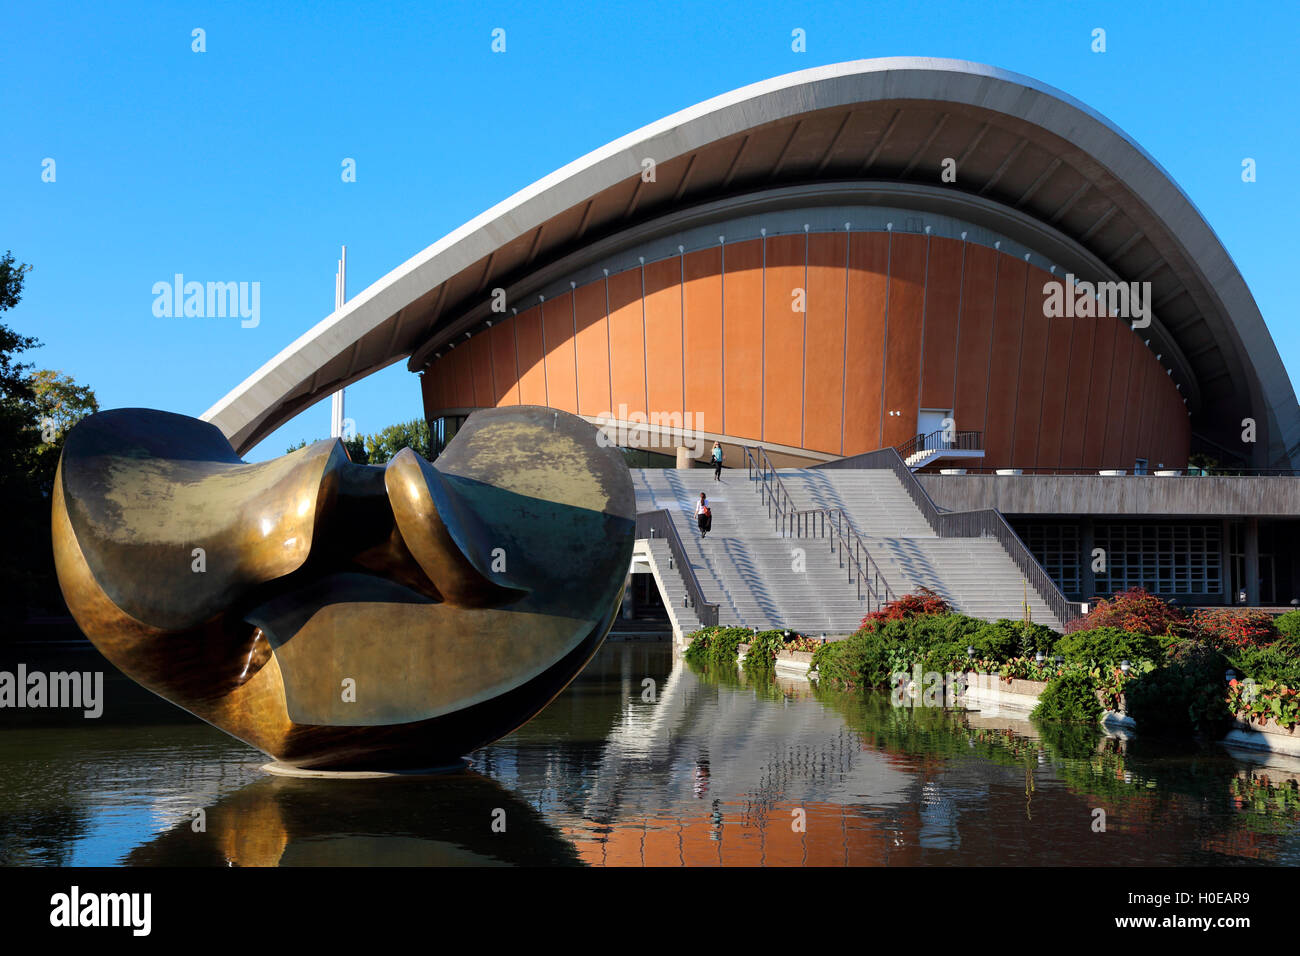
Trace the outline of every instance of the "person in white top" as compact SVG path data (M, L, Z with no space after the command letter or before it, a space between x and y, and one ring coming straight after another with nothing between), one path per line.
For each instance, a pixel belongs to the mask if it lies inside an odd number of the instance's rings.
M696 503L695 514L702 537L705 537L711 528L711 509L708 503L705 493L701 492L699 501Z

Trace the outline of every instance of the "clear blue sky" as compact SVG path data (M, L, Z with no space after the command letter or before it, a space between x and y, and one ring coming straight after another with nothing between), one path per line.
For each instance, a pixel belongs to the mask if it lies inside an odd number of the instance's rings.
M983 62L1028 75L1079 98L1127 131L1175 177L1222 239L1256 297L1294 383L1300 380L1300 334L1294 289L1300 204L1294 164L1300 153L1299 3L999 3L777 3L746 0L722 4L417 4L313 3L283 11L265 3L11 4L0 37L0 79L6 92L0 153L0 248L33 265L24 300L6 321L46 343L33 359L94 387L103 407L148 406L196 416L332 309L335 262L341 242L349 246L349 293L353 295L473 216L572 159L664 115L753 81L821 64L886 55L943 56ZM261 323L245 330L237 319L155 318L151 287L179 272L192 279L261 282ZM418 383L402 362L349 389L349 414L363 432L421 415ZM250 458L274 457L293 441L329 435L327 399L261 442ZM1258 160L1258 182L1241 182L1241 159ZM1089 50L1094 27L1107 30L1107 53ZM507 53L491 53L491 31L506 29ZM345 156L357 161L357 183L340 181ZM791 30L806 30L807 53L791 52ZM207 53L191 52L191 30L205 29ZM56 183L41 182L42 160L56 160Z

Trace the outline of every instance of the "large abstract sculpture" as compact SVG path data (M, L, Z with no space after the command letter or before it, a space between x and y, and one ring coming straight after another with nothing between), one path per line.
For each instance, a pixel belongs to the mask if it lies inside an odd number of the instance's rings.
M635 504L630 478L618 449L602 446L593 427L575 416L543 407L476 411L433 465L406 449L385 466L353 465L338 440L322 441L268 462L249 465L238 458L217 427L161 411L133 409L102 412L81 422L67 437L53 495L54 549L60 585L78 625L112 663L149 689L291 767L315 769L407 769L446 765L528 721L572 680L600 647L620 602L633 547Z

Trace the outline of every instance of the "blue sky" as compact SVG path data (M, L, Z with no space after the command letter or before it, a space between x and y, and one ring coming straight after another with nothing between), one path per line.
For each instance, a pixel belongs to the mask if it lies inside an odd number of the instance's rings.
M32 358L94 387L103 407L147 406L196 416L332 310L334 265L342 242L349 246L349 294L357 292L483 210L584 153L678 109L756 80L832 62L888 55L944 56L983 62L1028 75L1079 98L1129 133L1174 176L1221 238L1256 297L1294 383L1300 380L1300 332L1293 290L1300 203L1293 162L1300 153L1300 84L1294 58L1300 3L775 3L747 0L736 3L413 4L315 3L275 10L263 3L11 4L0 39L0 81L7 92L0 158L0 248L33 265L23 302L5 320L46 343ZM238 319L154 317L152 286L178 273L189 279L260 282L260 325L242 329ZM348 390L348 413L363 432L421 415L418 381L401 362ZM248 457L274 457L295 441L329 435L328 398L265 439ZM1242 158L1258 161L1258 182L1241 182ZM1107 53L1090 52L1091 30L1107 31ZM191 52L191 30L205 29L207 52ZM357 160L357 182L339 177L345 156ZM794 28L806 30L807 53L790 50ZM506 53L491 52L491 32L506 30ZM56 182L40 179L45 158L55 159Z

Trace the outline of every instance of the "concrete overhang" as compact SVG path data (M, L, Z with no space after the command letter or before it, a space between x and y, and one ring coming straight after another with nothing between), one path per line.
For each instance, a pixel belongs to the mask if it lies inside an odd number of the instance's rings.
M770 79L711 99L635 131L559 169L470 221L386 275L293 342L205 413L242 452L297 413L334 391L417 352L412 371L422 371L428 347L462 333L493 288L511 288L587 248L688 209L793 186L860 181L938 187L942 160L956 159L957 181L944 186L963 210L985 202L1070 240L1078 252L1121 280L1151 282L1159 337L1164 337L1195 402L1193 427L1220 444L1234 442L1244 416L1256 416L1261 437L1253 463L1300 465L1300 414L1291 382L1250 292L1227 252L1190 200L1152 157L1109 121L1072 97L1018 74L964 61L898 57L829 65ZM653 182L642 178L646 158L656 163Z

